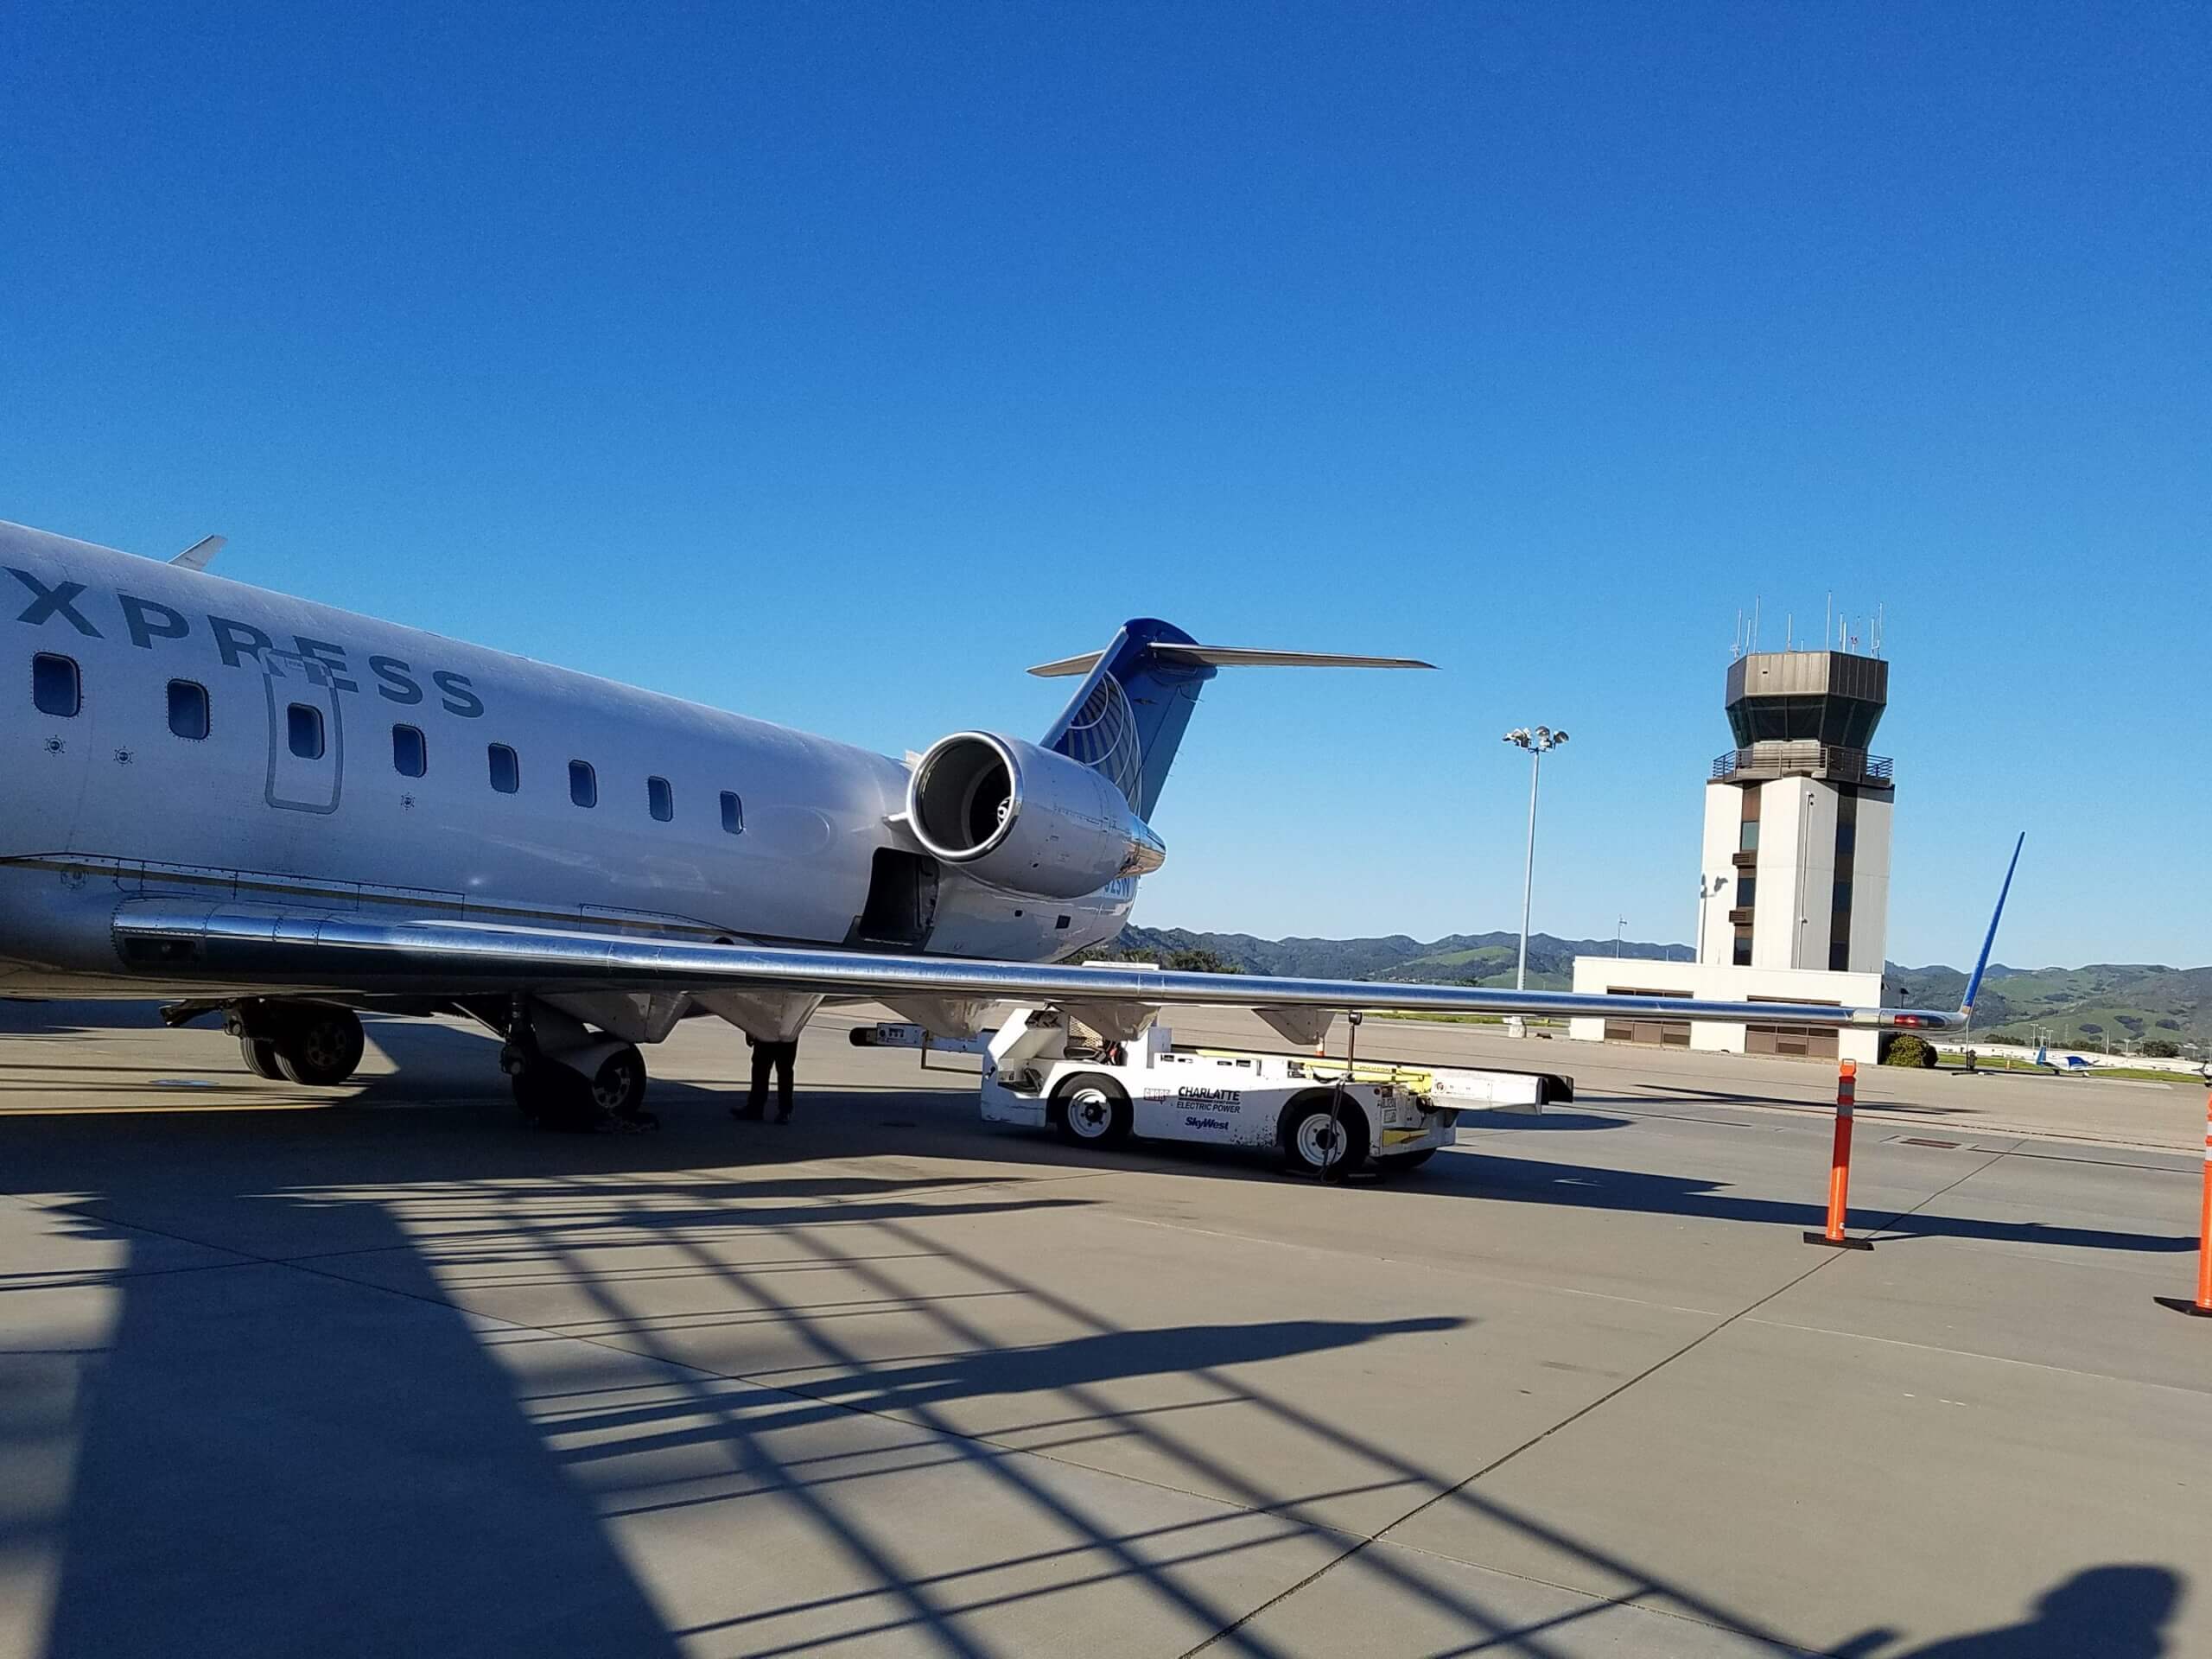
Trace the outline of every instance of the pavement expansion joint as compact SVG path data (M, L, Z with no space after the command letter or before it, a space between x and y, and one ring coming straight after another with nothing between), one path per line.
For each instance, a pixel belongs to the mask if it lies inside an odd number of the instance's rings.
M2180 1393L2193 1397L2212 1394L2212 1379L2202 1388L2106 1372L2091 1371L2016 1357L1871 1334L1785 1319L1752 1318L1744 1320L1746 1324L1904 1350L1942 1355L2093 1382Z

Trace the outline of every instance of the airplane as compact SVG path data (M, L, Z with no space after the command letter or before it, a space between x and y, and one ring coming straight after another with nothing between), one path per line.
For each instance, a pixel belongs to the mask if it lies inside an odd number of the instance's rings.
M2094 1067L2092 1062L2078 1053L2063 1054L2056 1058L2050 1058L2045 1046L2039 1044L2031 1063L2036 1066L2050 1070L2058 1076L2079 1076L2093 1071Z
M328 1087L351 1077L365 1049L360 1014L468 1016L493 1033L524 1116L560 1128L647 1124L645 1047L690 1017L720 1017L760 1041L794 1040L825 1001L880 1001L940 1038L969 1038L1000 1000L1058 1009L1116 1042L1134 1039L1165 1006L1244 1006L1301 1048L1320 1041L1334 1014L1378 1011L1610 1015L1938 1030L1961 1023L1953 1013L1190 973L1076 963L1119 934L1142 879L1166 857L1152 822L1202 687L1225 667L1429 667L1413 659L1207 646L1160 620L1128 620L1105 646L1031 671L1079 682L1061 715L1035 741L981 728L950 733L905 760L230 581L206 568L222 544L211 537L168 563L0 523L0 632L23 677L0 701L0 734L16 760L0 809L0 997L162 998L171 1023L219 1016L253 1074Z

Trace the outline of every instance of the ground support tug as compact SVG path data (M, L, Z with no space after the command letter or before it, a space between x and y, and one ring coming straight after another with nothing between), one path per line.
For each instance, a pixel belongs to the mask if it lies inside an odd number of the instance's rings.
M932 1039L918 1025L880 1023L853 1029L855 1046L907 1048L981 1056L981 1115L986 1122L1054 1129L1072 1143L1104 1147L1132 1138L1280 1150L1294 1168L1317 1174L1348 1158L1348 1172L1366 1166L1382 1175L1408 1173L1452 1143L1463 1112L1491 1109L1529 1112L1573 1099L1572 1080L1554 1073L1430 1068L1361 1061L1348 1072L1344 1058L1174 1046L1170 1028L1154 1022L1128 1044L1107 1041L1050 1008L1016 1007L1002 1027L963 1041Z

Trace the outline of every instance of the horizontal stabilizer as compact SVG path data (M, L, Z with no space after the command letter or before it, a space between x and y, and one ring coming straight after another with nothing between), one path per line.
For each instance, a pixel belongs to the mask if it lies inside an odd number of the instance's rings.
M1435 664L1414 658L1187 645L1160 641L1149 646L1153 655L1165 659L1216 666L1364 667L1433 670ZM1090 673L1102 659L1103 652L1092 652L1033 667L1027 672L1040 678L1072 677Z
M204 570L226 543L226 538L219 535L210 535L172 558L168 563L174 566L197 571Z

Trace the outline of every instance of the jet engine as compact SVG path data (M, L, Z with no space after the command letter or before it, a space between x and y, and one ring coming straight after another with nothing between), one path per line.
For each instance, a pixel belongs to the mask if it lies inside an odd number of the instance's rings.
M1108 779L1073 760L1023 741L988 733L966 732L945 737L932 746L914 766L909 781L906 817L912 834L928 853L944 864L960 867L995 886L1041 897L1071 899L1091 893L1118 878L1148 874L1164 863L1166 848Z

